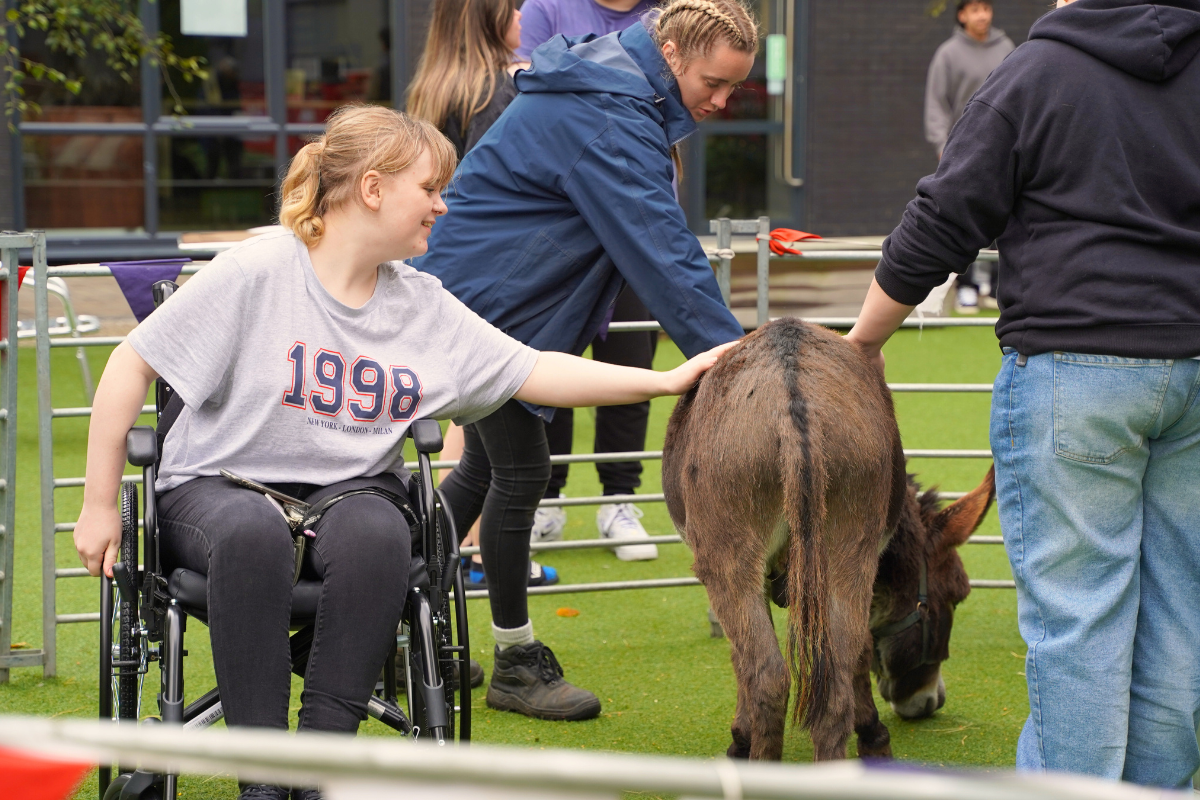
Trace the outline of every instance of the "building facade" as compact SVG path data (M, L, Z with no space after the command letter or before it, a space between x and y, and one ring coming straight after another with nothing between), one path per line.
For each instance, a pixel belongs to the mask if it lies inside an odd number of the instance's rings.
M29 97L42 106L39 115L18 121L16 135L6 131L0 144L12 157L0 160L0 173L9 189L0 200L0 227L47 229L52 260L158 257L175 254L181 232L245 229L273 222L278 182L291 156L340 104L357 101L403 106L403 95L423 50L431 0L244 0L243 36L191 34L186 5L204 0L141 0L140 12L147 29L170 34L178 53L205 57L210 77L192 82L144 63L132 82L121 79L97 54L78 60L50 51L36 32L21 41L23 54L84 78L83 91L74 96L46 83L28 82ZM765 33L780 35L787 58L783 95L769 95L762 52L746 85L685 144L681 200L694 230L707 233L707 220L719 216L746 218L769 214L773 223L835 236L885 234L896 224L918 178L937 167L921 127L925 71L936 47L952 33L953 10L933 18L927 0L753 0ZM1018 44L1046 6L1044 0L995 0L996 21Z

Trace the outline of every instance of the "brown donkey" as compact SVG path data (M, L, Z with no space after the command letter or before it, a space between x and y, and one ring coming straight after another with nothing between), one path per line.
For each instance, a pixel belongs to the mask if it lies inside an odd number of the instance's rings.
M878 370L837 333L792 318L764 325L731 350L679 402L669 422L663 457L663 485L672 519L695 554L694 571L706 587L713 609L730 640L739 693L729 756L780 759L792 672L797 682L794 719L811 730L816 760L843 758L851 729L858 731L860 755L890 756L889 734L878 718L870 688L871 663L879 675L881 692L902 716L928 716L945 700L937 665L947 657L953 606L965 598L970 585L954 548L978 525L992 498L991 476L974 492L939 514L932 491L919 500L907 477L891 396ZM788 661L781 655L766 598L769 593L789 608Z

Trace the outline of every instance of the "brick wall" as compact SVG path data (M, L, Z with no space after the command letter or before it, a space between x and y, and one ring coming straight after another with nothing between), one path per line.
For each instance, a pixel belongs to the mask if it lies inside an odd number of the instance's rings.
M811 19L808 146L807 159L807 230L834 236L887 234L899 220L918 180L936 169L936 156L923 135L923 99L926 70L936 48L953 32L955 0L948 0L949 10L936 19L928 15L929 0L811 0ZM1030 25L1050 8L1050 0L995 0L995 25L1004 30L1017 45L1025 41Z

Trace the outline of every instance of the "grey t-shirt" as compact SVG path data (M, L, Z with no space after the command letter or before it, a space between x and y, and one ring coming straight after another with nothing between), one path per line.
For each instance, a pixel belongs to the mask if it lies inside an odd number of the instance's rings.
M323 485L389 471L403 474L402 447L408 424L416 418L451 418L462 425L486 416L512 397L532 371L539 353L488 324L441 287L439 280L397 261L380 266L375 293L361 308L351 308L334 299L319 282L304 246L290 231L280 231L251 239L217 256L128 336L133 349L179 393L186 406L166 438L157 487L163 492L196 477L217 475L222 468L261 482L298 482Z

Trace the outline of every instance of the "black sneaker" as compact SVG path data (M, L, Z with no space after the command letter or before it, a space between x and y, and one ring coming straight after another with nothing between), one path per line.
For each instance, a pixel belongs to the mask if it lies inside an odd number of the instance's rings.
M487 705L494 709L512 711L532 717L549 720L586 720L598 716L601 709L600 700L592 693L563 680L563 670L550 648L539 641L530 644L510 647L502 651L497 645L493 674L486 696Z
M483 684L484 680L484 671L480 663L473 659L469 659L469 667L470 685L472 689L477 688ZM453 689L457 691L459 687L457 673L454 673L454 677L451 684Z
M484 679L484 671L480 663L473 659L469 659L469 664L470 684L471 688L477 688L483 685Z
M239 784L240 791L238 800L289 800L291 793L289 789L280 786L260 784Z
M317 788L308 787L310 788L294 788L291 792L291 800L324 800L324 797Z

